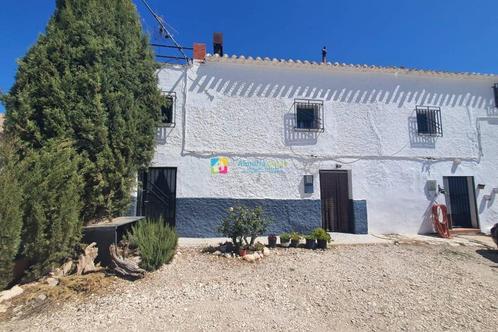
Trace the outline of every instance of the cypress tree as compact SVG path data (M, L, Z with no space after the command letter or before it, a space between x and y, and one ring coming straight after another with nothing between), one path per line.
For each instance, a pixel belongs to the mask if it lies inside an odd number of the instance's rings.
M18 170L16 166L16 157L13 151L11 144L3 140L0 140L0 290L6 287L12 279L13 263L19 247L22 224L21 204L22 200L22 190L17 180L18 176Z
M116 216L127 207L137 171L148 164L153 154L155 129L161 99L155 72L157 68L147 37L143 34L137 10L130 0L57 0L55 12L46 29L37 42L19 62L15 83L8 95L4 96L7 112L5 125L7 134L19 139L21 156L27 155L28 151L41 149L51 139L71 139L80 158L79 173L83 175L84 183L82 216L85 221Z
M69 142L55 139L46 142L45 146L38 150L31 150L25 157L20 166L25 177L20 180L24 189L23 210L23 223L20 253L29 260L29 268L24 279L31 280L42 276L61 264L64 259L73 255L81 237L82 224L80 219L81 205L80 195L82 187L82 177L78 172L80 159Z

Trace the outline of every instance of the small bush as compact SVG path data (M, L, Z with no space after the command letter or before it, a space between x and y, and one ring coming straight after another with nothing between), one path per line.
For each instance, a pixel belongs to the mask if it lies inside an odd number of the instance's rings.
M22 195L22 191L17 180L16 159L14 155L12 147L5 141L1 141L0 144L0 290L4 289L12 279L13 263L19 247L22 224L22 212L21 207Z
M312 232L311 234L318 240L324 240L328 242L332 241L331 240L331 236L330 235L325 229L321 228L315 228Z
M281 233L279 236L281 243L285 243L289 242L291 237L290 234L286 233Z
M304 239L307 240L316 240L316 236L313 234L308 234L304 236Z
M299 241L301 239L301 235L299 233L295 232L291 232L290 235L290 239L293 241Z
M252 246L258 236L262 235L265 231L270 222L271 221L263 216L263 211L261 207L257 207L253 209L243 206L236 206L238 207L228 209L228 216L224 218L218 230L225 236L230 238L237 247L242 247L243 245Z
M155 220L148 219L140 221L132 227L131 232L127 235L127 239L130 243L131 246L137 246L141 258L140 267L148 271L154 271L161 267L162 265L171 261L176 251L178 239L175 229L166 224L163 219Z

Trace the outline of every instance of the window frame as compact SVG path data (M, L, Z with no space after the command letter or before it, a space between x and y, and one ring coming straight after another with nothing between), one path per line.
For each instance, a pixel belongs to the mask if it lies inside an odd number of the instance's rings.
M434 106L416 106L415 113L416 111L417 133L420 136L443 137L443 131L441 111L440 107ZM427 129L428 130L421 132L419 118L424 115Z
M324 101L315 99L295 99L293 104L294 110L294 119L295 123L294 130L299 131L324 131ZM312 121L313 125L312 127L301 127L299 121L299 111L304 109L308 109L313 111L314 117Z
M495 83L493 86L494 97L495 103L495 108L498 108L498 83Z
M172 102L171 105L171 122L167 123L163 122L162 119L162 107L164 106L161 106L160 113L159 127L165 127L172 128L176 126L175 120L176 116L176 101L177 97L176 96L176 92L164 91L161 92L162 97L166 98L170 98Z

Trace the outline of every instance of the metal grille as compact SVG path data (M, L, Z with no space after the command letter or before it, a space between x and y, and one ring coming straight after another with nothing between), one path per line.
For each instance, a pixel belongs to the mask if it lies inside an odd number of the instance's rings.
M162 106L161 104L160 115L160 127L175 127L175 120L176 98L176 92L167 92L164 96L164 101Z
M294 103L295 115L295 130L314 131L324 131L323 118L323 100L301 99L295 99Z
M443 131L441 117L441 111L439 107L425 106L416 106L417 124L417 131L419 135L437 136L442 137L443 135Z
M495 103L495 107L498 108L498 83L494 84L493 88L494 92Z

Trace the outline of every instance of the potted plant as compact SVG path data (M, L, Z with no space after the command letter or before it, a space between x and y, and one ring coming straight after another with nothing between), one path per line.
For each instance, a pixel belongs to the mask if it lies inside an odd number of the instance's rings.
M272 234L268 236L268 246L271 248L275 248L277 243L277 236L274 234Z
M290 246L295 248L299 246L299 241L300 243L301 236L300 234L296 232L292 232L290 235L290 241L291 239Z
M247 255L247 246L243 246L239 247L239 256L243 257Z
M290 235L287 233L283 233L279 235L280 239L280 243L282 247L288 247L289 245L290 239Z
M316 245L316 239L314 234L309 234L305 236L304 237L306 241L305 247L308 249L315 249Z
M317 241L317 248L320 249L325 249L327 248L327 244L331 241L331 237L330 235L325 229L321 228L317 228L313 230L312 234L313 234Z

